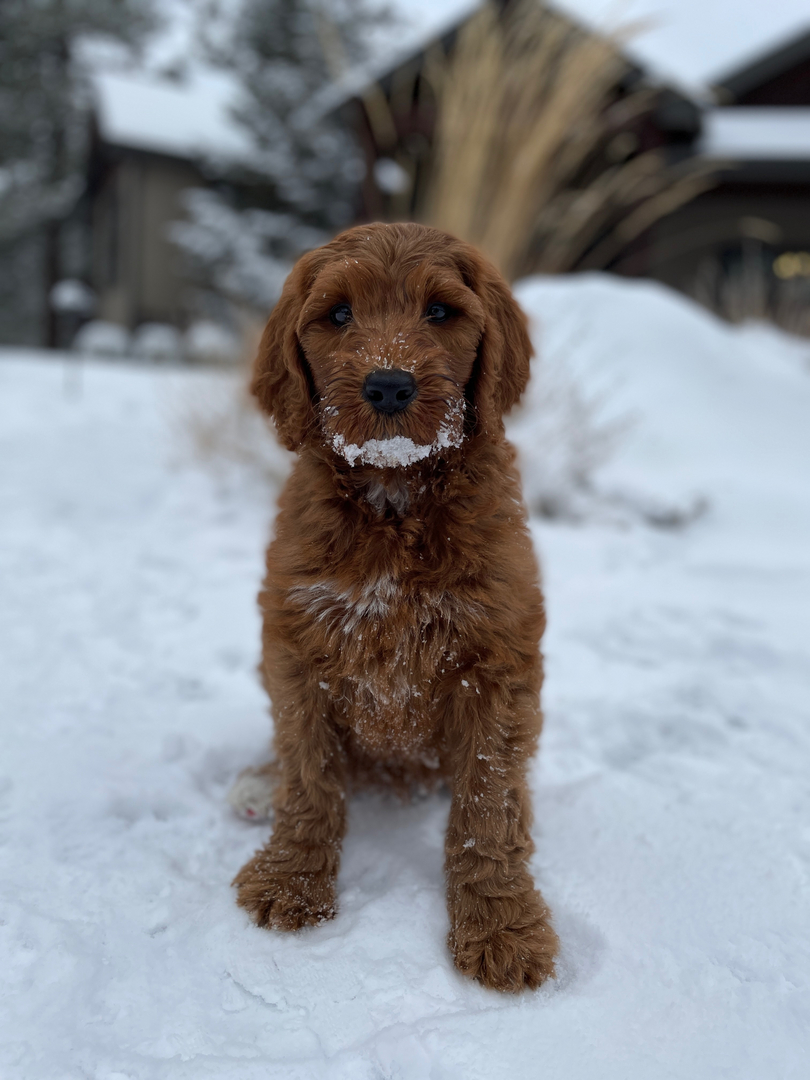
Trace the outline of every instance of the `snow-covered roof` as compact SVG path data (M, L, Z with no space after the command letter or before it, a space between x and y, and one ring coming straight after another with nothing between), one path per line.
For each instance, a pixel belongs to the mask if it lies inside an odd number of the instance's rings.
M551 0L547 3L581 24L600 32L620 31L631 24L637 28L624 47L624 53L655 81L668 85L698 100L711 101L711 88L724 76L748 65L810 30L810 9L806 0L779 0L779 4L765 5L756 0ZM327 112L361 92L368 85L472 15L485 0L396 0L388 6L396 21L371 31L372 59L363 69L355 69L302 108L301 119Z
M810 7L807 0L780 0L770 3L759 0L623 0L550 0L554 5L590 25L605 28L642 20L645 25L629 43L627 51L660 79L699 93L715 83L729 72L745 66L763 55L784 45L786 41L810 29Z
M235 81L225 73L199 67L180 81L147 72L97 73L93 80L100 133L104 140L115 145L189 158L214 157L229 159L241 158L249 151L247 137L229 114L239 92Z
M437 40L470 17L482 4L484 0L436 0L435 4L423 0L396 0L384 8L391 14L391 20L371 28L367 35L369 59L366 63L353 68L325 87L311 101L303 103L297 120L303 124L334 110L351 99L362 94L369 86L415 55L428 44Z
M810 108L800 107L783 108L777 107L729 107L709 109L704 113L702 134L697 147L698 153L713 158L730 158L746 160L787 160L810 161Z
M626 52L656 78L700 96L722 76L781 46L793 37L810 29L810 7L807 0L779 0L775 3L764 3L759 0L573 0L548 0L552 6L590 27L605 30L639 22L643 24L628 44ZM397 49L403 49L418 39L424 43L436 37L448 23L460 20L481 5L481 0L394 0L393 9L404 21L395 36Z
M643 24L628 44L625 51L653 77L697 97L708 98L709 87L731 71L740 69L810 29L809 0L781 0L773 5L756 0L586 0L548 0L559 10L595 29L611 30L640 20ZM229 114L238 92L234 78L196 61L182 81L168 79L155 72L191 52L194 21L200 14L188 0L175 0L164 36L153 46L149 71L134 72L104 71L94 77L102 137L115 144L185 157L216 156L232 160L248 153L248 139ZM374 60L361 71L354 71L308 106L317 113L329 110L473 13L483 0L395 0L391 5L396 21L369 30ZM800 126L797 122L784 138L792 148Z

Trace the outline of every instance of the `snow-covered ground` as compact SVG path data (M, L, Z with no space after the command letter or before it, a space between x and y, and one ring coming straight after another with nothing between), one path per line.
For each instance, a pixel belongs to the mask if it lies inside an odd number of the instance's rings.
M233 469L212 474L191 463L179 437L184 399L230 393L229 375L87 363L79 387L61 359L0 353L0 671L2 734L0 765L0 1076L9 1080L438 1080L554 1077L566 1080L800 1080L810 1059L810 634L810 348L766 330L732 330L657 287L596 278L524 283L519 296L543 327L534 402L557 357L568 356L611 389L610 409L635 418L615 457L601 469L589 524L534 522L548 597L546 728L534 775L538 843L534 866L564 944L558 980L532 996L501 997L457 976L446 952L441 840L449 804L440 794L407 807L374 795L353 802L340 882L340 913L332 923L291 937L257 930L234 904L229 880L265 835L229 812L225 794L237 771L265 753L269 726L255 676L259 626L254 601L272 508L266 487ZM685 528L651 528L627 507L700 505L707 508ZM530 488L541 468L531 439L531 409L514 423Z

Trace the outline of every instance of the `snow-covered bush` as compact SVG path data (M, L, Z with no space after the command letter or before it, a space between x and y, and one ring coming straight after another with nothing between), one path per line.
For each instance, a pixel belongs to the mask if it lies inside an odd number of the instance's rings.
M226 327L209 320L200 320L191 324L183 338L183 346L186 357L191 363L213 365L230 365L239 361L241 350L240 341L236 335Z
M53 288L50 294L50 305L54 311L64 314L74 314L80 316L88 316L94 311L96 304L96 293L84 282L74 278L60 280Z
M646 416L647 400L655 400L660 416L693 414L705 433L711 431L711 414L717 398L729 390L719 379L706 384L704 399L693 395L694 388L702 386L701 365L713 363L715 354L724 355L723 375L734 364L726 327L684 297L657 282L633 282L606 274L535 276L516 283L515 294L527 314L536 351L530 382L522 403L507 419L507 435L517 447L525 495L532 513L579 522L595 521L624 527L641 521L659 528L682 528L701 516L709 508L704 492L683 481L699 472L699 462L712 448L698 445L693 434L650 424ZM648 470L641 470L631 485L621 464L631 452L658 464L659 486L650 486ZM659 467L663 457L670 463L666 473Z
M186 256L192 276L201 284L235 304L266 312L274 305L296 254L326 241L327 234L300 222L294 215L258 209L239 211L227 204L223 197L212 191L191 188L183 197L187 218L173 226L171 235Z
M227 41L212 49L220 62L234 71L242 85L242 100L235 117L250 135L254 150L249 166L272 186L277 205L298 217L302 223L335 229L347 222L354 212L357 184L363 173L361 151L347 123L338 114L316 115L306 105L349 65L365 57L364 36L360 30L373 20L365 0L334 0L327 6L319 0L244 0Z
M72 347L74 351L87 356L108 359L119 359L130 354L130 336L125 327L112 322L101 320L92 320L81 327L74 339Z
M612 406L610 388L592 365L584 363L574 337L550 351L540 348L532 363L532 374L524 399L508 420L508 436L519 451L524 495L531 512L550 518L581 519L592 515L594 477L598 467L608 461L630 419L619 415ZM543 340L541 327L535 337Z
M132 355L138 359L154 363L166 363L177 362L183 358L183 342L179 331L172 325L160 323L144 323L134 332L132 344Z
M185 254L191 275L198 285L231 304L266 313L280 293L282 282L297 257L353 221L365 165L354 131L342 116L312 107L312 102L345 67L365 55L363 30L379 19L369 14L363 0L336 0L328 6L316 0L244 0L235 19L230 12L208 32L210 60L232 73L241 86L241 97L233 117L246 134L251 150L237 163L216 162L217 173L226 182L215 191L190 191L185 198L185 219L174 227L171 236Z

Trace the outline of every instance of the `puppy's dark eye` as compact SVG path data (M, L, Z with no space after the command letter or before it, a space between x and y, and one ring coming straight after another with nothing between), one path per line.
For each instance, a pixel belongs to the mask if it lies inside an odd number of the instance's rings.
M447 306L441 303L431 303L428 307L425 313L425 318L429 321L435 324L443 323L450 317L451 311Z
M344 303L333 306L329 313L329 318L333 325L339 327L343 327L352 321L352 310L350 305Z

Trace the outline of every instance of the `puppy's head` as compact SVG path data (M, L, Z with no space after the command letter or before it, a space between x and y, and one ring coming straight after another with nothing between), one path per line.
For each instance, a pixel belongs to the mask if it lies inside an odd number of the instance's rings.
M501 275L473 248L437 230L414 224L375 224L351 229L324 246L302 257L293 269L265 329L256 361L252 389L264 409L274 418L280 440L290 449L324 443L348 462L383 467L404 466L459 446L470 432L499 432L502 415L517 402L527 383L532 350L523 315Z

